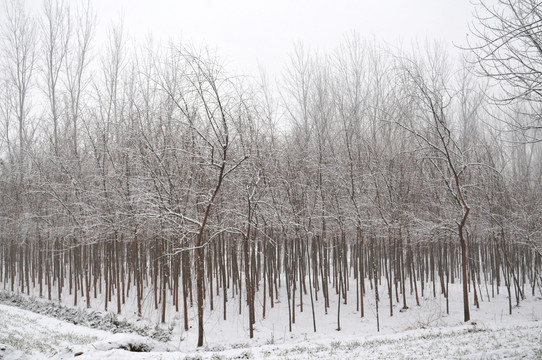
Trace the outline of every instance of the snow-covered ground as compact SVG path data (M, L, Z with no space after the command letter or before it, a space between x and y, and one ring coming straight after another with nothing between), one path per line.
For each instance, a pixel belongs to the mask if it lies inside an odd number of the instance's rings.
M427 358L437 359L442 358L470 359L519 358L538 359L542 358L542 323L538 321L521 321L499 325L488 326L480 323L471 323L455 326L399 331L393 334L362 336L344 336L337 331L312 339L308 333L305 340L294 339L252 347L249 341L232 346L216 346L212 349L207 348L200 351L181 352L152 340L131 334L115 334L71 324L10 306L0 305L0 343L7 344L17 349L0 349L0 358L7 359L38 359L49 357L56 359L73 358L76 354L79 359L240 359L248 358L263 359L329 359L338 358L345 359L368 358L374 359ZM129 352L136 347L152 352Z
M224 321L220 298L216 298L215 311L206 311L206 332L204 349L196 349L196 321L191 319L192 328L187 332L181 329L180 314L172 313L166 326L174 326L173 336L168 344L133 334L114 334L106 331L86 328L10 306L0 305L0 345L0 359L39 359L47 357L61 359L77 357L83 359L231 359L254 358L273 359L290 358L325 359L336 358L347 359L363 358L462 358L519 358L542 359L542 297L530 297L513 309L513 315L508 315L508 301L503 288L497 298L484 298L480 308L471 307L472 321L466 324L462 322L461 294L457 285L451 289L450 314L446 314L446 301L440 294L435 298L430 294L421 299L421 306L416 306L412 297L408 297L409 310L400 313L401 305L394 302L394 316L389 317L389 301L384 295L380 303L380 332L377 332L374 298L368 295L365 300L365 317L361 318L354 298L341 305L341 331L337 331L337 302L325 313L321 299L315 305L317 332L313 332L310 298L304 297L304 313L300 312L299 303L296 307L296 322L292 328L292 333L288 331L288 309L286 301L277 302L274 309L267 309L267 317L263 320L260 308L254 338L249 340L246 310L238 314L239 303L237 298L228 302L228 320ZM129 350L151 350L151 352L134 352Z

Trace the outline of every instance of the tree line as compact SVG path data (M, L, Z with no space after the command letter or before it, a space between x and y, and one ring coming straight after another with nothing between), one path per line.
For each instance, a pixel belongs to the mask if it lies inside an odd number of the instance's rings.
M189 329L188 307L198 308L198 346L203 345L204 311L220 311L219 298L226 318L226 302L239 301L239 311L248 311L251 338L258 313L265 317L281 291L287 293L290 331L298 310L310 304L315 332L317 325L313 302L324 301L328 310L331 296L338 297L337 325L340 330L340 304L354 299L362 317L368 295L393 315L394 301L407 309L406 293L415 294L416 302L427 291L447 297L449 283L461 282L465 322L470 318L469 306L498 293L500 285L505 285L510 305L542 290L541 215L542 154L540 144L540 101L536 61L526 64L522 51L517 51L518 62L530 67L532 74L494 62L487 66L488 54L497 55L487 29L496 29L479 14L478 43L469 44L470 57L455 61L440 44L429 44L405 51L349 35L335 50L321 55L297 45L282 74L275 79L233 76L213 52L170 42L167 47L152 41L131 47L122 26L111 28L104 48L95 43L96 18L88 4L46 0L38 13L30 13L20 1L4 2L0 75L0 275L5 288L58 301L70 293L74 306L84 300L89 308L100 299L105 309L121 314L127 299L134 298L140 317L149 301L165 323L168 308L183 313L183 327ZM526 40L536 49L539 33L516 32L511 41ZM387 294L379 294L377 283L387 283ZM536 60L542 54L527 53Z

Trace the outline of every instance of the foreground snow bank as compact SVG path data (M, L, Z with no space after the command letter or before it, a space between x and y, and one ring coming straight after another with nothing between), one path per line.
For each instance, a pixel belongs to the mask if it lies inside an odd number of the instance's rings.
M462 325L409 330L382 335L351 336L338 331L330 332L318 338L294 339L257 346L247 341L243 345L218 347L181 352L149 338L133 334L119 334L88 328L9 306L0 305L0 345L0 360L30 360L47 358L60 359L141 359L186 360L209 359L216 360L239 359L353 359L361 358L380 359L412 359L443 358L450 359L509 358L542 359L542 321L521 319L513 323L504 323L500 325L475 322Z
M154 326L141 324L136 325L128 321L121 319L114 313L103 313L98 311L64 306L56 303L22 295L0 290L0 304L11 305L37 313L50 316L70 322L74 324L79 324L93 328L109 331L115 333L133 333L152 338L161 341L168 341L171 336L171 329L165 329Z
M364 358L375 359L472 359L489 358L494 359L507 358L542 359L542 323L533 323L492 329L477 325L469 324L457 327L412 330L392 335L376 336L365 338L349 338L314 341L309 340L295 344L281 344L250 347L217 351L196 351L188 353L176 352L160 352L138 353L119 350L134 339L120 337L109 342L102 342L89 345L80 354L79 359L152 359L175 360L179 359L192 360L209 359L213 360L246 359L356 359ZM58 359L68 358L59 355Z
M53 356L60 359L71 358L90 352L95 354L117 349L129 352L147 352L155 350L164 352L168 349L165 344L140 335L123 333L113 334L109 332L74 324L11 306L0 305L0 359L4 360L27 359L41 359Z
M23 352L16 350L11 346L4 344L0 344L0 359L5 360L22 360L27 358L27 357Z
M107 353L113 353L117 350L123 350L129 352L147 353L151 351L155 348L155 344L149 339L138 335L130 334L114 334L106 339L94 342L90 344L86 345L70 346L66 347L59 353L55 357L55 359L64 359L82 356L91 354L92 357L103 356ZM166 350L163 347L162 350Z

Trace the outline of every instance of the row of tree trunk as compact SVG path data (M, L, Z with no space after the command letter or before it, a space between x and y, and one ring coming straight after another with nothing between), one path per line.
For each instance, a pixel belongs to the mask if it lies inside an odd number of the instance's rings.
M129 238L118 233L112 234L112 238L101 242L87 243L80 239L40 238L33 242L1 241L0 274L5 289L46 298L53 301L66 302L66 294L74 306L97 307L98 303L106 310L122 314L128 299L135 299L138 316L160 315L161 322L166 322L166 311L183 312L183 329L188 330L190 326L189 308L197 304L195 297L197 269L195 265L195 251L200 250L203 255L202 292L206 306L210 311L223 311L223 318L228 319L227 302L238 298L239 312L248 311L251 338L257 312L264 318L279 298L280 292L285 292L288 300L290 332L298 314L311 308L314 328L316 332L315 302L322 301L327 314L333 297L337 298L337 326L340 331L340 303L354 302L362 318L367 311L367 295L378 312L379 301L390 316L394 316L394 304L400 304L403 310L420 304L420 299L429 296L444 296L449 311L449 285L462 281L462 263L459 243L452 238L424 242L390 232L388 237L365 236L349 239L345 234L331 237L311 236L303 238L288 238L277 232L267 231L265 237L241 238L224 233L200 248L194 248L194 244L174 240ZM473 305L479 308L482 301L490 301L505 287L509 301L509 314L515 305L530 295L542 294L542 256L528 244L506 241L501 235L490 238L469 237L468 241L467 286ZM384 284L388 294L379 294L375 283ZM415 304L407 303L407 295L415 300ZM255 298L261 299L257 309Z

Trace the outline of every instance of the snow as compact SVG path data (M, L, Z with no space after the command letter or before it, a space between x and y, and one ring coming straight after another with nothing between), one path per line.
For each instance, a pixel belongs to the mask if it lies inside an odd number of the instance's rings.
M16 350L11 346L3 344L0 344L0 359L9 360L24 359L28 357L22 352L17 350Z
M134 335L128 334L115 334L106 340L100 341L92 344L95 349L99 351L107 351L113 349L120 349L133 351L131 349L137 348L142 352L149 352L152 346L147 339L141 336Z
M118 315L112 312L103 312L92 309L88 309L81 307L75 307L57 303L19 293L12 293L5 290L0 290L0 303L11 305L37 313L50 316L70 322L74 324L79 324L94 328L114 332L131 332L163 341L169 340L171 333L171 329L165 329L157 327L149 322L142 322L137 319L134 321L129 321L124 317L119 318Z
M301 314L298 298L296 302L296 323L292 325L292 333L288 331L288 304L282 296L273 309L267 308L267 318L262 318L262 298L258 299L254 340L248 338L248 314L242 302L242 315L239 315L239 298L228 299L228 320L223 320L222 298L215 298L215 310L211 312L207 307L205 313L205 347L200 349L195 348L197 336L195 316L195 307L190 309L190 331L183 331L181 314L169 311L167 326L174 326L172 338L167 344L136 334L114 334L108 331L92 329L10 306L0 305L0 344L8 345L2 354L5 359L39 359L45 356L57 359L77 358L86 359L237 359L245 358L266 359L296 358L305 359L405 358L542 358L542 297L531 296L513 308L513 315L508 315L508 301L504 287L494 299L483 296L480 309L471 306L472 321L465 324L462 320L461 290L459 284L450 285L450 315L446 314L446 303L442 294L435 297L427 290L418 308L412 295L407 296L408 311L400 312L402 304L394 302L394 315L389 317L389 301L382 285L379 306L381 331L377 333L374 294L370 290L365 298L365 317L361 318L351 290L347 304L341 303L341 331L337 331L337 299L335 295L326 315L321 297L315 304L317 332L313 333L310 297L304 296L304 310ZM137 352L128 350L149 351Z
M10 306L0 305L0 344L4 344L12 346L18 350L29 355L37 355L37 358L42 358L44 354L54 354L58 349L75 344L89 344L98 340L107 338L111 334L104 331L96 330L72 324L59 320ZM18 356L16 353L11 355Z

